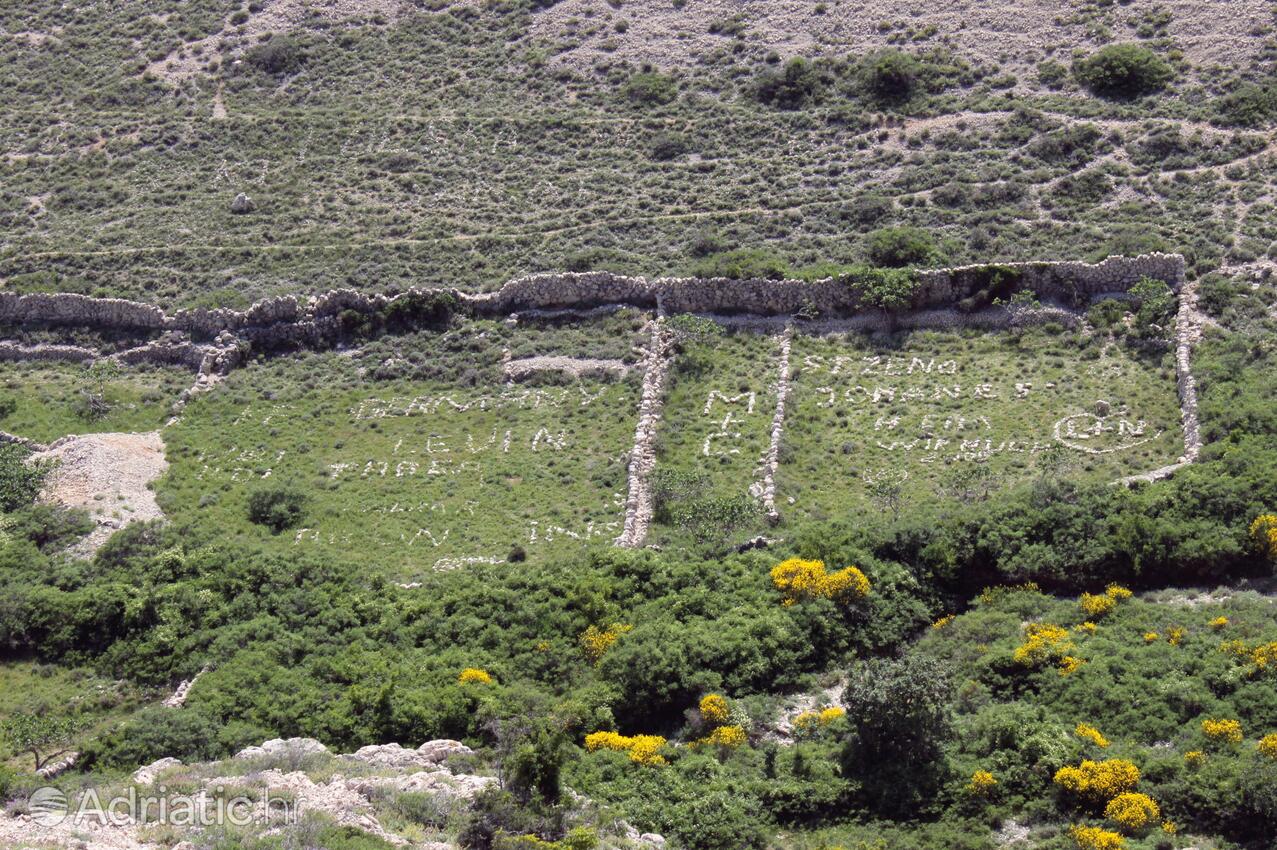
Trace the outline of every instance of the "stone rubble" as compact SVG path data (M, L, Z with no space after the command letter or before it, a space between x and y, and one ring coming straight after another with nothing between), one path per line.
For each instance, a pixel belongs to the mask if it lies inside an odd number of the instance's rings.
M628 472L629 492L626 500L622 533L615 539L615 545L624 548L636 548L641 546L646 537L654 509L649 479L656 462L655 440L662 416L666 381L672 361L674 345L673 337L661 318L650 321L650 342L646 353L638 418Z

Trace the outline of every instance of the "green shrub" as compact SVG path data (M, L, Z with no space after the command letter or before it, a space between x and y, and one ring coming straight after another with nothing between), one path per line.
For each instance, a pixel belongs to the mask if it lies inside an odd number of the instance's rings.
M869 56L864 65L864 72L868 88L873 95L882 100L889 101L898 101L907 100L914 92L918 85L920 75L923 69L922 65L916 57L898 50L888 49Z
M768 69L761 73L755 82L754 89L755 96L760 102L785 109L796 109L818 98L822 85L821 75L816 67L808 60L802 57L794 57L779 69Z
M261 489L250 494L248 501L248 518L254 523L266 526L277 533L296 524L302 516L305 500L304 494L290 488L281 486Z
M915 227L904 226L880 229L869 234L866 249L870 262L876 266L895 268L928 264L934 260L937 252L935 241L927 231Z
M676 81L671 77L655 72L641 72L633 75L627 82L623 88L623 93L625 97L634 102L645 104L663 105L668 104L675 100L678 94Z
M284 36L276 36L265 42L254 46L245 52L244 59L249 65L264 73L272 75L281 75L297 71L307 61L307 54L303 47L291 38Z
M0 443L0 512L11 512L31 504L39 493L45 479L53 466L51 462L27 463L27 459L32 452L19 445L10 443Z
M1159 56L1151 50L1138 44L1127 43L1106 46L1074 64L1074 73L1079 82L1097 94L1108 97L1134 97L1154 92L1164 87L1174 75L1171 67Z
M729 251L707 257L695 264L692 269L693 276L705 278L721 277L733 279L751 279L760 278L772 280L782 280L789 275L789 267L787 263L769 250L758 248L748 248Z

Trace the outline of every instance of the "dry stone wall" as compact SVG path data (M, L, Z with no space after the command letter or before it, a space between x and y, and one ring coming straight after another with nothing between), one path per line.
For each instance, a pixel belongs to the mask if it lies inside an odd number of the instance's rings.
M494 293L470 294L447 290L412 290L395 296L369 295L353 290L335 290L303 300L291 295L264 300L243 311L224 309L179 310L169 314L155 306L121 299L95 298L77 294L30 294L0 293L0 323L77 325L102 329L181 331L200 336L214 336L223 330L241 334L262 345L312 345L333 337L340 330L342 313L383 314L401 302L447 294L459 309L481 315L506 315L522 311L562 308L583 308L620 303L672 313L685 312L781 316L814 309L824 318L847 317L866 312L854 287L834 278L817 281L633 277L602 272L537 274L513 280ZM1184 283L1185 265L1181 255L1153 253L1136 257L1111 257L1097 264L1067 261L979 265L920 271L912 308L918 310L949 307L973 295L988 282L991 268L1016 276L1019 288L1032 289L1040 298L1073 302L1105 293L1124 292L1144 276L1161 279L1177 290Z

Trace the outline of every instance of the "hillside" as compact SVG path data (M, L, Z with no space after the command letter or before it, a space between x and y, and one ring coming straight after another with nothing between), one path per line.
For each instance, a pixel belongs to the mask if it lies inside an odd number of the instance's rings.
M1036 3L654 0L188 0L168 3L33 0L0 8L0 799L0 849L197 850L591 850L1273 850L1277 833L1277 389L1277 14L1259 1L1044 0ZM130 794L123 821L86 820L76 809Z

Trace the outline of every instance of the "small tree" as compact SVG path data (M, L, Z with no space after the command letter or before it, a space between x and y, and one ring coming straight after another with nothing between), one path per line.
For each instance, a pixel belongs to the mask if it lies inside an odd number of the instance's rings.
M900 470L892 470L873 475L866 475L865 480L867 491L872 501L882 510L889 510L892 514L893 519L898 519L903 502L904 485L908 474Z
M34 759L34 769L38 771L48 765L52 760L68 753L78 726L74 718L49 711L17 713L0 722L0 733L14 751L20 753L30 753Z
M820 74L816 67L804 57L794 57L779 70L769 70L760 75L755 85L755 96L762 102L785 109L796 109L817 98L822 84Z
M85 370L81 392L83 400L83 410L86 417L92 420L97 420L106 416L111 411L111 405L106 396L108 384L119 377L121 370L116 361L108 359L97 359Z
M933 260L937 251L934 240L928 232L919 228L904 226L880 229L868 234L867 251L870 262L877 267L899 268L910 266L925 265Z
M266 526L277 533L296 524L302 516L305 500L304 495L294 489L283 486L258 490L249 495L248 506L248 515L250 520L257 524Z
M1128 291L1136 306L1134 327L1139 335L1146 338L1164 336L1168 325L1175 309L1175 294L1163 280L1143 277Z
M888 817L913 817L926 802L935 798L948 773L943 746L952 736L950 701L953 690L949 668L935 659L918 655L898 659L871 659L851 669L843 700L850 732L844 744L842 756L843 776L859 780L873 812Z

